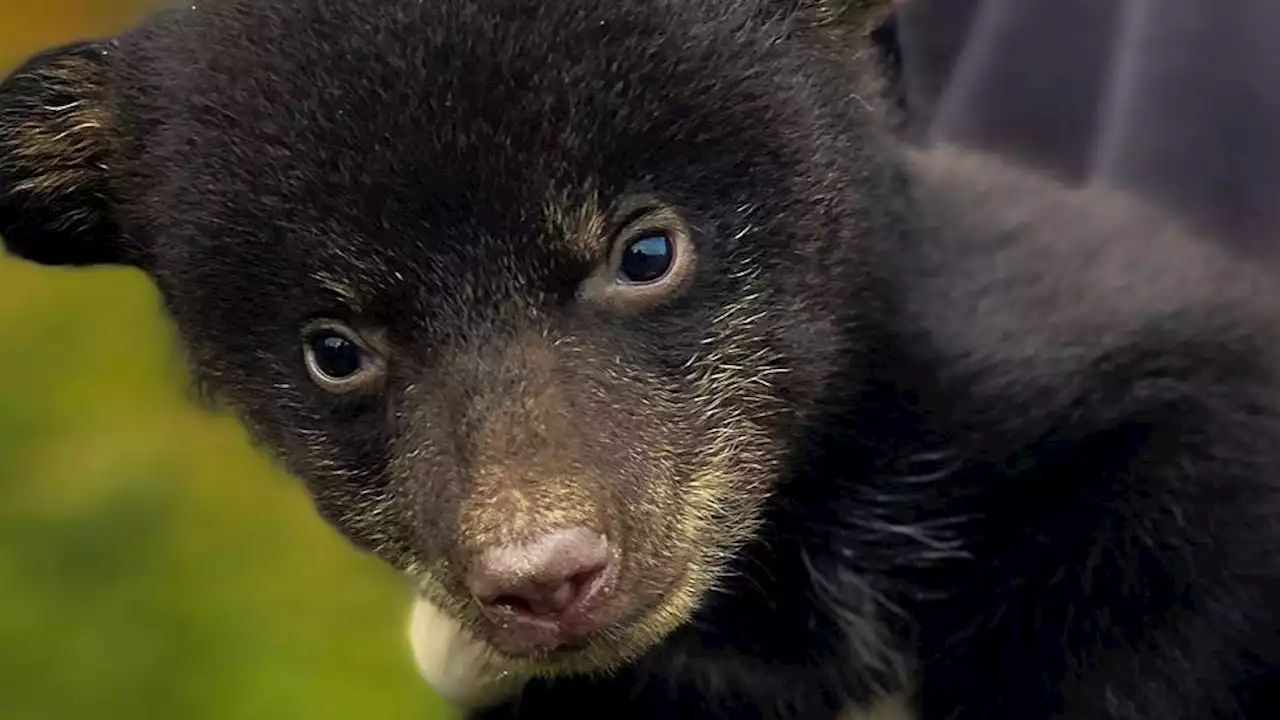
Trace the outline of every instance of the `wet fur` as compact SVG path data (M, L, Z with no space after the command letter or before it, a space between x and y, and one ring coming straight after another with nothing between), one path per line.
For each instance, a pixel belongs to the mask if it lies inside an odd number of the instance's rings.
M272 2L204 4L80 53L99 59L84 97L115 130L96 164L77 142L51 153L46 139L80 123L56 110L66 93L51 79L62 53L36 60L0 89L0 227L12 252L43 263L132 263L155 278L204 387L239 411L256 436L310 487L321 513L356 543L404 570L458 627L484 635L457 577L475 547L565 521L596 524L624 540L631 563L623 593L647 612L574 659L541 658L519 697L475 717L825 718L906 691L922 720L1274 718L1280 595L1280 320L1273 282L1110 188L1069 188L996 159L945 147L907 150L895 144L869 52L833 44L822 13L787 14L787 3L500 0ZM620 200L648 194L673 209L694 233L698 271L685 291L654 309L594 305L574 293L608 247L607 231ZM365 321L399 353L388 393L352 401L329 398L307 382L294 329L319 312ZM69 168L72 186L54 184L48 168Z

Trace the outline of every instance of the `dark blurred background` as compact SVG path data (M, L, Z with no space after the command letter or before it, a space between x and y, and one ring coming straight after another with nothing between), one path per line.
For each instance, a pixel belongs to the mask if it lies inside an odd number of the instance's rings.
M140 274L121 270L51 270L0 258L0 720L138 720L426 720L450 716L414 673L405 636L409 597L405 584L379 563L354 551L317 518L299 486L250 448L236 423L197 410L185 399L185 380L157 296ZM141 0L0 0L0 74L43 47L112 32L138 20L151 3Z

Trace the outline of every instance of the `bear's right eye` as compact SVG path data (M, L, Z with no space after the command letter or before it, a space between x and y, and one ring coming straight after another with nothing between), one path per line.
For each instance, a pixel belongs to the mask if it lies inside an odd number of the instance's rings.
M326 322L313 325L304 336L304 352L307 369L314 381L324 389L331 392L340 393L367 388L382 375L382 364L379 356L366 345L355 331L338 323Z

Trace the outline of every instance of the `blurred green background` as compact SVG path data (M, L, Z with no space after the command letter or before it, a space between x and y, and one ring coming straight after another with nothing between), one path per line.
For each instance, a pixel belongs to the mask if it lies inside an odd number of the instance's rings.
M415 676L405 637L409 596L405 585L381 564L354 551L316 517L300 487L252 450L235 422L207 415L186 402L183 375L156 295L141 275L123 270L50 270L0 258L0 720L162 719L167 720L419 720L448 717L446 709ZM145 0L0 0L0 74L42 47L115 31L147 10Z

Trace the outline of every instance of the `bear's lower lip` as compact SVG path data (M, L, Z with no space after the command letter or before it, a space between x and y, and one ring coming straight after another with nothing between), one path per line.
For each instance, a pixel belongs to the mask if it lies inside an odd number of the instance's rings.
M549 623L547 627L522 627L518 630L502 628L492 636L490 643L493 648L509 658L518 659L530 659L554 655L569 654L586 646L591 633L586 633L570 636L562 629Z

